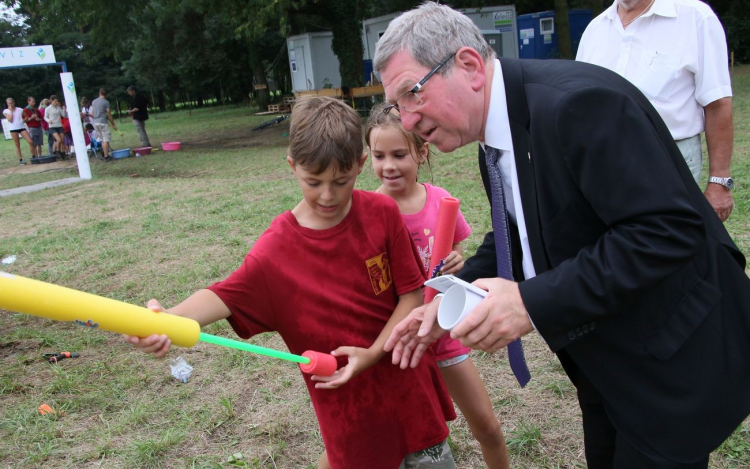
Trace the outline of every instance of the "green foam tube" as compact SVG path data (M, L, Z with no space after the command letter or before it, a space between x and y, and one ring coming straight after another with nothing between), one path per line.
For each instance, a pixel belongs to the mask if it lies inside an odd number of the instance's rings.
M205 342L224 346L263 355L306 365L310 363L310 358L272 349L213 335L204 333L200 333L199 340Z

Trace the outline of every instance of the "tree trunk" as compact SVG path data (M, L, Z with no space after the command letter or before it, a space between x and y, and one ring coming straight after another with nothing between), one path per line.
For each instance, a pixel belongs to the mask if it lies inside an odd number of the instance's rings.
M257 100L257 104L261 111L266 111L269 103L269 98L268 85L264 67L261 60L257 60L254 67L254 83L257 85L264 86L264 88L254 90Z
M560 57L566 59L573 59L570 31L569 18L569 9L567 0L554 0L555 12L555 23L557 31L558 43L558 49Z
M339 61L341 80L341 87L357 87L364 85L364 66L362 58L364 54L364 49L362 41L361 2L357 0L348 2L329 0L327 9L332 27L332 49Z
M165 94L163 90L159 90L158 95L158 105L161 112L166 112L167 107L166 104L166 98Z
M605 8L603 0L588 0L588 6L592 12L592 18L595 18L604 11ZM610 4L608 2L607 6Z

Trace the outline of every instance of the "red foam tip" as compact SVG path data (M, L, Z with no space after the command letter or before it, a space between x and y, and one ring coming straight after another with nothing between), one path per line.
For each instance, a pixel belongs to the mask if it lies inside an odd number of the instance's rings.
M315 375L326 376L330 376L338 369L337 358L329 354L308 350L303 353L302 356L310 359L310 364L299 364L300 369L305 373Z

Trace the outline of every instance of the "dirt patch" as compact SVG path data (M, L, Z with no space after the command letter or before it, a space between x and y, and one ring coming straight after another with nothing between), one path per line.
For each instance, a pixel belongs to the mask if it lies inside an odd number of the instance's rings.
M23 174L34 174L52 171L63 171L77 168L77 164L75 159L69 159L71 160L60 161L44 164L40 164L36 165L29 163L26 165L11 166L10 168L0 169L0 175Z
M211 135L199 136L197 138L182 142L181 146L192 148L231 149L259 147L270 147L282 145L286 145L289 128L289 120L280 123L271 125L263 129L253 131L251 127L215 132ZM262 121L264 122L271 121L276 117L268 115L269 119Z

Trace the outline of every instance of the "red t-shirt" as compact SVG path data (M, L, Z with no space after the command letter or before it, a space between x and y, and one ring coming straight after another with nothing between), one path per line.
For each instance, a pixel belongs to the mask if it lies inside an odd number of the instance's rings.
M262 332L278 331L291 353L300 354L307 350L328 352L342 346L369 347L381 332L396 307L399 295L421 288L424 278L419 257L394 201L380 194L354 191L350 212L337 226L322 231L301 227L291 212L281 213L257 241L241 266L225 280L209 287L231 310L229 322L240 337L247 338ZM446 439L449 431L444 421L456 418L452 403L430 352L416 369L402 370L391 364L390 354L340 388L333 390L315 389L309 375L303 374L319 424L331 467L335 469L396 469L407 454L432 446ZM346 365L346 357L340 357L339 367Z
M25 119L30 117L35 114L41 120L34 120L32 119L27 121L26 124L29 128L36 128L41 127L42 123L42 117L38 109L36 107L33 111L27 107L23 109L23 118Z

